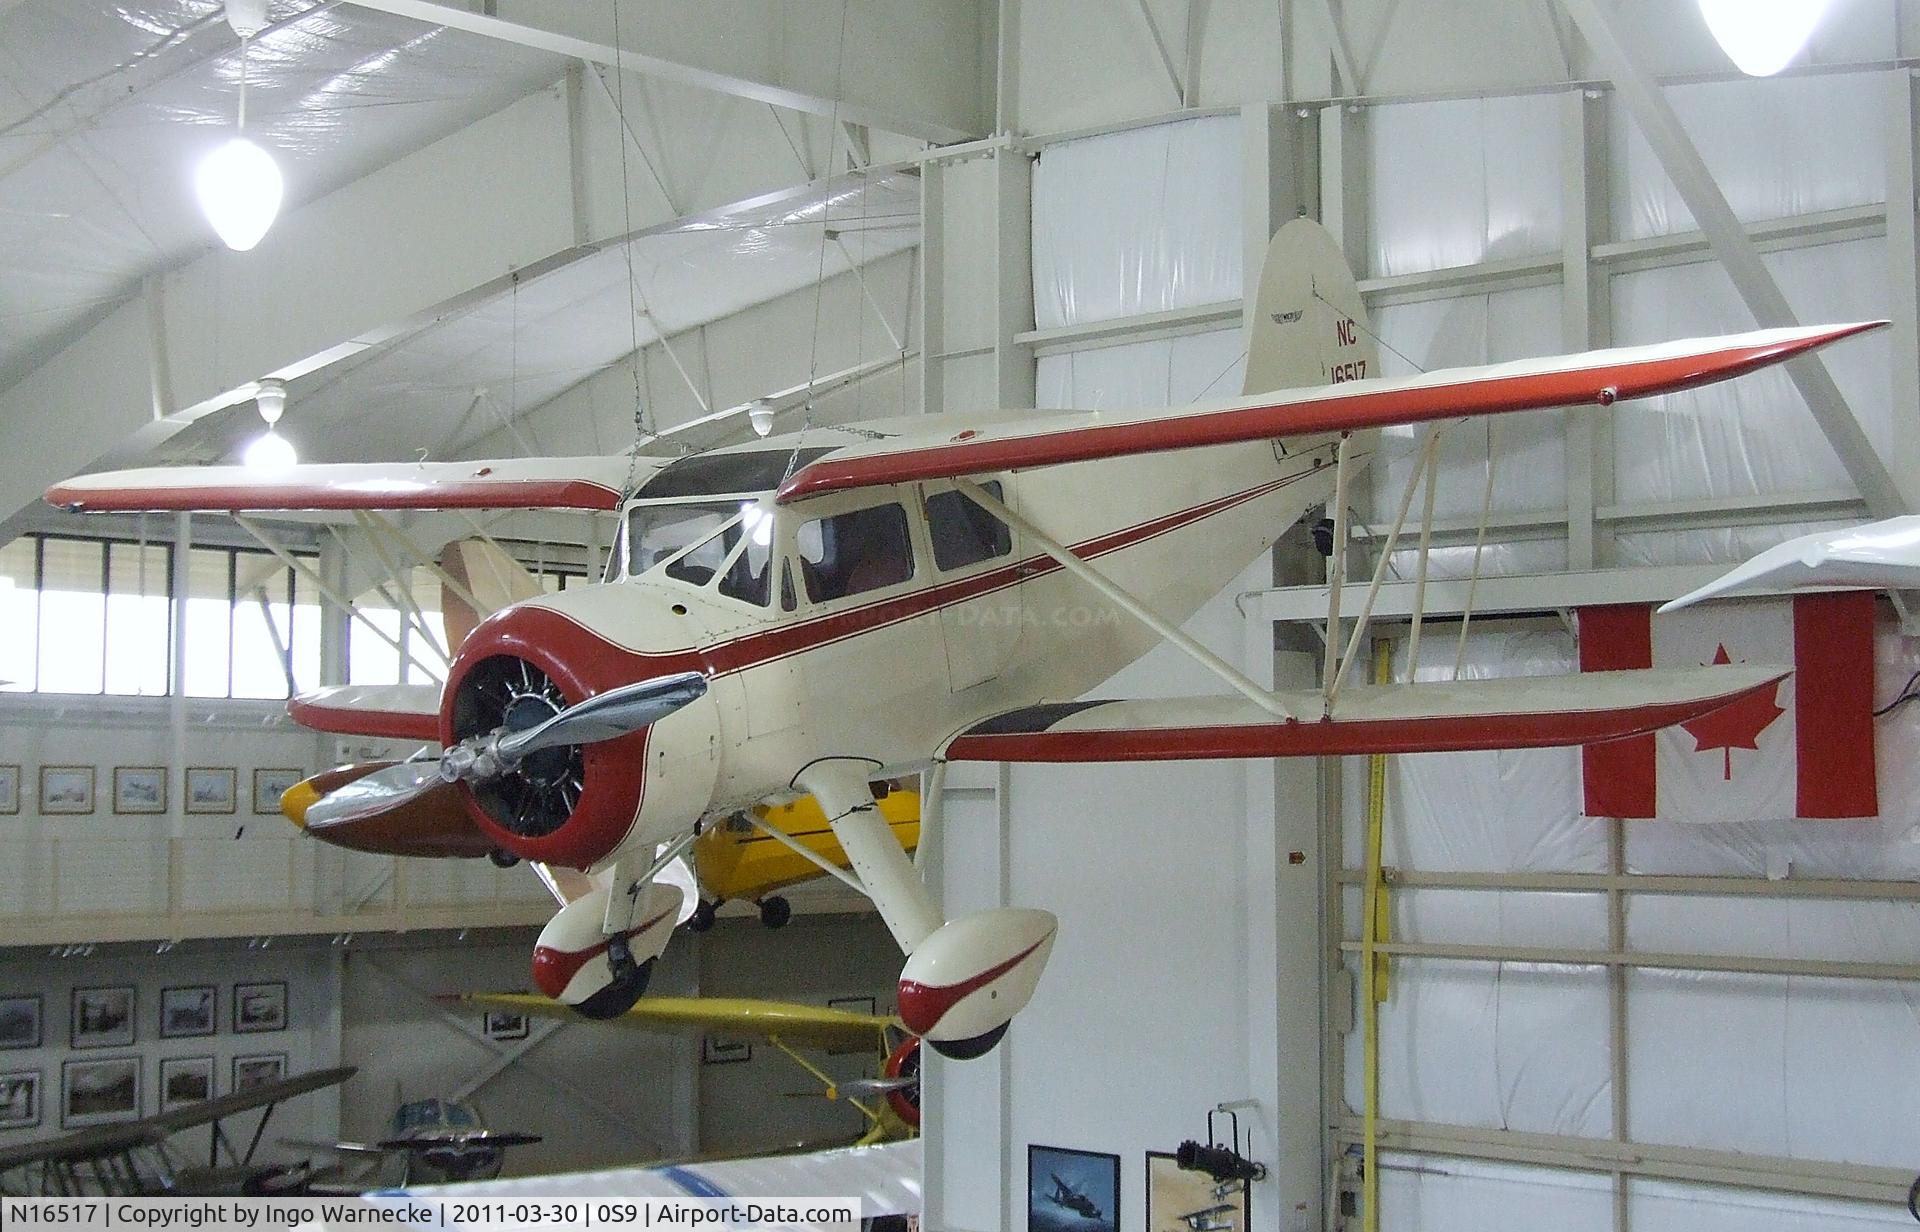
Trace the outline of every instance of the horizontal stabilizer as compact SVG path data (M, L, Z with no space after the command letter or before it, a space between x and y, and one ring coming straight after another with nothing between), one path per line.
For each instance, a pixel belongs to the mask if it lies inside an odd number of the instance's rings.
M1221 444L1416 424L1459 417L1596 404L1667 394L1739 376L1887 323L1868 323L1781 329L1436 371L1408 378L1368 379L1246 396L1231 402L1111 413L1075 411L1028 415L956 431L950 416L927 428L837 451L801 467L779 489L778 500L786 502L848 489Z
M1241 697L1092 701L1030 707L991 718L952 739L944 755L951 761L1087 762L1288 757L1530 748L1592 744L1647 733L1705 715L1784 678L1790 668L1727 665L1393 685L1350 686L1339 694L1334 718L1320 719L1321 693L1311 690L1279 691L1276 696L1299 720L1279 719Z
M156 467L83 475L49 488L44 499L56 507L85 512L153 512L157 511L272 512L473 509L616 509L627 484L643 481L662 464L645 458L632 465L625 455L380 464L328 463L296 465L272 471L242 466Z
M1676 610L1719 595L1760 590L1774 591L1810 587L1851 587L1900 590L1920 587L1920 516L1904 516L1857 527L1802 536L1767 550L1710 583L1659 607L1660 613Z
M317 731L374 738L438 742L441 688L438 684L417 685L349 685L324 688L297 695L288 702L288 713L297 723Z

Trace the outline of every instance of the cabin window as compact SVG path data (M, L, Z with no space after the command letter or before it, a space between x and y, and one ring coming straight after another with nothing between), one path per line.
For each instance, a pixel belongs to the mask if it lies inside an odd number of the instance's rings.
M1008 527L960 490L949 490L934 494L925 500L934 561L941 571L959 569L1011 553L1012 546L1011 534ZM1002 500L1002 485L996 480L979 485L996 500Z
M641 505L633 508L627 521L626 538L629 555L629 576L638 576L713 534L723 525L739 516L742 508L738 502L718 502L659 505ZM708 578L724 558L728 543L715 548L713 557L706 561Z
M804 523L799 529L796 541L801 573L808 598L815 602L826 602L906 582L914 574L908 523L904 509L899 504L886 504Z
M771 566L773 551L774 516L770 510L756 503L744 506L741 521L723 532L723 537L737 542L730 559L725 563L716 589L723 595L758 606L766 607L770 598Z

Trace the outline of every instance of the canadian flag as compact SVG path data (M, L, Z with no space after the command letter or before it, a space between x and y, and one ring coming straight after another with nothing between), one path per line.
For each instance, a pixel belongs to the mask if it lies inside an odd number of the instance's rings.
M1735 663L1792 665L1795 673L1775 686L1699 719L1654 734L1588 747L1583 752L1584 811L1588 815L1707 823L1792 818L1865 818L1879 814L1873 725L1874 669L1874 596L1866 591L1699 605L1655 618L1647 605L1590 606L1578 612L1578 651L1581 671Z

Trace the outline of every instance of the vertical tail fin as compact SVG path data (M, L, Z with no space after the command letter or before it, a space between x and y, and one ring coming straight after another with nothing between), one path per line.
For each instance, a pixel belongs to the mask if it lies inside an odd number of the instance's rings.
M1258 291L1250 330L1244 394L1252 394L1356 380L1380 376L1377 345L1351 269L1333 236L1317 223L1303 218L1286 223L1271 240Z
M541 595L542 584L516 560L486 540L470 538L448 543L441 560L442 569L462 584L480 605L478 610L450 587L443 587L442 609L449 654L455 652L481 620L509 604Z

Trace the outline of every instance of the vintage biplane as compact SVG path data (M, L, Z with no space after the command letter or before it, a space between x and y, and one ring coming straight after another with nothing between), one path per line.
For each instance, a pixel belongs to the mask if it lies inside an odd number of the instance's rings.
M86 1195L139 1196L302 1193L319 1174L306 1163L280 1165L255 1162L254 1157L276 1106L305 1093L338 1085L357 1072L352 1066L318 1070L174 1108L152 1116L77 1130L57 1137L0 1148L0 1194L58 1196ZM168 1141L175 1135L202 1126L212 1126L206 1164L192 1163ZM236 1146L221 1123L254 1109L262 1112L244 1149Z
M1615 739L1689 720L1769 685L1787 670L1746 665L1398 685L1346 683L1388 552L1341 655L1342 585L1332 586L1323 687L1279 692L1260 686L1178 628L1309 510L1326 507L1334 520L1333 577L1345 576L1347 492L1386 428L1428 426L1423 465L1431 465L1435 425L1469 416L1610 404L1727 380L1863 332L1875 323L1771 330L1384 379L1353 275L1327 231L1297 220L1274 236L1253 308L1243 397L1136 411L946 413L828 428L695 454L294 467L272 475L235 467L150 469L84 476L54 486L46 499L67 510L333 511L579 509L621 513L613 577L512 603L480 622L457 651L444 686L334 687L294 698L290 714L317 730L440 743L439 756L389 767L343 786L309 809L309 825L432 824L551 870L580 870L534 950L536 986L590 1016L617 1017L640 999L681 907L681 891L655 879L709 821L811 793L905 957L897 1001L906 1028L951 1058L985 1054L1033 994L1055 938L1056 917L1038 908L997 908L947 920L875 804L871 781L929 770L922 826L938 826L943 767L951 760L1082 761L1292 756L1575 745ZM1228 695L1178 699L1076 700L1165 639L1227 687Z
M609 1021L612 1025L658 1034L756 1038L770 1044L821 1085L825 1098L848 1103L863 1116L868 1129L853 1145L892 1141L914 1135L920 1127L920 1041L906 1032L896 1017L804 1003L729 997L649 997ZM513 1014L578 1020L574 1008L546 996L516 993L465 993L448 995L444 1000ZM820 1050L828 1053L869 1052L880 1071L875 1077L837 1079L801 1054L801 1050Z

